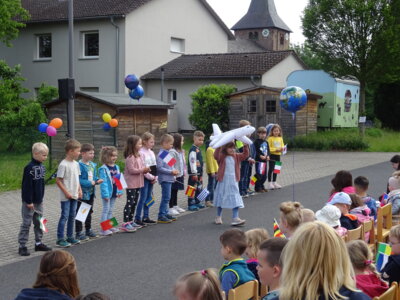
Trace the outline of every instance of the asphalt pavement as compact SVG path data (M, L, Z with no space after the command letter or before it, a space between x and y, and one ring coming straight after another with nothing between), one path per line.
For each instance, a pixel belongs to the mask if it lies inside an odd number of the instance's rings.
M224 225L214 225L215 208L210 208L196 213L184 215L172 224L161 224L145 228L133 233L123 233L81 244L67 250L75 256L77 262L81 292L84 294L95 291L105 293L113 299L174 299L171 292L174 283L179 276L185 273L210 267L219 268L223 261L220 252L219 236L225 230L230 228L231 212L227 210L223 212ZM279 204L284 201L300 201L304 207L310 208L315 211L319 209L326 203L331 186L330 181L333 175L329 175L293 185L288 185L281 189L253 196L245 199L245 208L240 210L240 217L247 220L246 225L241 229L246 230L257 227L265 227L272 236L273 218L279 218ZM41 257L38 256L0 266L0 299L13 299L21 289L32 285L35 279ZM370 195L377 197L385 191L387 179L393 171L389 163L385 162L352 170L353 178L360 175L366 176L370 181Z

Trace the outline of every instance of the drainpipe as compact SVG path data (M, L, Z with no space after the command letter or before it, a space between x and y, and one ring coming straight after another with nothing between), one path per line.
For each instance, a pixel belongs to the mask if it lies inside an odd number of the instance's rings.
M161 71L161 100L163 103L164 87L164 69L162 66Z
M116 58L115 64L116 62L115 87L115 92L118 93L119 93L119 79L120 65L119 67L120 56L119 51L120 53L119 47L120 49L119 42L119 27L114 21L114 17L111 17L110 20L111 24L116 28L116 54L115 58Z

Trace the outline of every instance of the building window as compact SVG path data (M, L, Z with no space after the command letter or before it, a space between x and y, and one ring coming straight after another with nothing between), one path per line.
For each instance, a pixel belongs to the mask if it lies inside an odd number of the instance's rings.
M36 36L37 44L37 58L40 59L47 59L52 57L52 41L51 34L41 34Z
M168 89L168 102L171 103L176 103L177 99L177 91L174 89Z
M185 53L185 41L186 40L182 39L171 37L170 51L176 53Z
M83 51L83 57L98 57L99 55L99 32L97 31L93 31L91 32L84 32L82 33Z
M284 45L284 43L285 37L283 33L281 33L280 36L280 45Z
M252 40L256 40L260 39L258 37L258 32L249 32L249 39Z
M253 113L257 112L257 100L255 99L249 99L248 102L248 106L247 110L249 113Z
M276 111L276 100L272 99L274 100L266 100L265 105L266 109L266 113L275 113Z

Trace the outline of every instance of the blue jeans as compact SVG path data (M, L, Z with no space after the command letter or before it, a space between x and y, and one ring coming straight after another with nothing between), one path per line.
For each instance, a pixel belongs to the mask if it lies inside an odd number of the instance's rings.
M57 232L57 238L59 239L63 239L64 237L65 225L67 222L67 237L73 237L74 226L77 207L77 201L75 200L68 200L66 201L61 201L61 214L58 225Z
M216 187L217 183L216 177L209 174L208 177L208 181L207 190L209 191L209 195L207 196L206 201L214 202L213 201L214 195L214 191Z
M112 218L113 211L116 199L116 197L112 197L107 201L103 199L102 198L103 209L101 215L101 222L105 221Z
M242 194L242 196L247 194L248 186L249 169L250 165L248 161L242 161L241 164L240 171L239 190L241 196Z
M149 208L145 203L151 199L152 197L153 183L152 185L151 181L145 178L144 181L144 185L140 190L140 197L136 210L135 220L142 220L141 213L142 215L142 208L143 210L143 219L148 218L149 218Z
M161 188L161 192L162 192L160 205L159 210L158 218L160 219L160 218L164 217L168 214L169 200L170 202L171 192L172 183L170 182L162 182L161 184L160 182Z

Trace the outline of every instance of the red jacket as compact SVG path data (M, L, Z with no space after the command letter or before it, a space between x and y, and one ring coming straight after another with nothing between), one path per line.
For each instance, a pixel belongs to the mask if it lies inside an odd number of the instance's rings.
M371 274L362 274L356 275L356 285L358 289L359 289L372 298L381 296L388 288L388 287L387 283L383 281L379 278L373 273L369 273Z
M225 159L227 155L221 152L221 147L216 149L214 153L214 157L217 161L219 168L217 174L217 181L221 182L223 179L224 174L225 170ZM239 182L240 178L240 162L248 158L249 156L249 149L248 145L244 145L244 151L241 153L234 153L233 157L235 162L235 173L236 181Z

